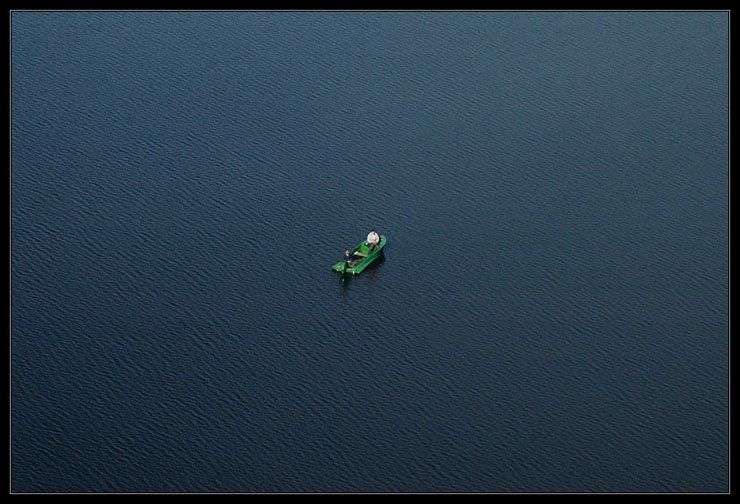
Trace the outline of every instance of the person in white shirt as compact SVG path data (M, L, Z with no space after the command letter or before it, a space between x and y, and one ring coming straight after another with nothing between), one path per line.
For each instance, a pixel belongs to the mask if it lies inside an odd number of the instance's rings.
M373 252L376 248L380 240L380 238L375 229L373 228L369 234L368 234L366 242L368 245L372 247Z

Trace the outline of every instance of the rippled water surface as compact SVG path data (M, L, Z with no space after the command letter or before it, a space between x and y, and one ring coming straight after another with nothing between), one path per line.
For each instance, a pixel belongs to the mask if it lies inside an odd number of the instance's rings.
M167 13L13 12L12 22L12 491L493 491L727 491L728 487L728 13ZM343 284L329 267L374 226L390 237L384 260Z

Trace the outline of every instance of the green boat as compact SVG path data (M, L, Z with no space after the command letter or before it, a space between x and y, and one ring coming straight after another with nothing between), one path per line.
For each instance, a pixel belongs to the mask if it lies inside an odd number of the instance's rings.
M337 272L351 274L359 274L370 264L378 258L382 254L383 249L387 242L387 235L380 235L380 241L375 251L371 251L371 247L364 242L366 241L361 242L350 254L352 267L347 267L346 261L343 260L333 265L332 270Z

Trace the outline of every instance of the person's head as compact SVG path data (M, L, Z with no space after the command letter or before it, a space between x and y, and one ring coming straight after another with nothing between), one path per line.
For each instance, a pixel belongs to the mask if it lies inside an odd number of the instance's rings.
M344 254L347 255L349 254L349 249L344 248L346 249L344 249Z
M373 228L372 227L371 232L374 232L372 233L376 232L375 228Z

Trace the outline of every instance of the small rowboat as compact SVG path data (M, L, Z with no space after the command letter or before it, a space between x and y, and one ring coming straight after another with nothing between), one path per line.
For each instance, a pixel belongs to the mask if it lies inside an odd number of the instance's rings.
M387 242L387 235L381 235L377 248L372 252L371 246L367 245L365 241L361 242L350 254L352 267L347 267L346 261L343 260L333 265L332 270L337 272L351 274L358 274L362 271L382 254L383 249Z

